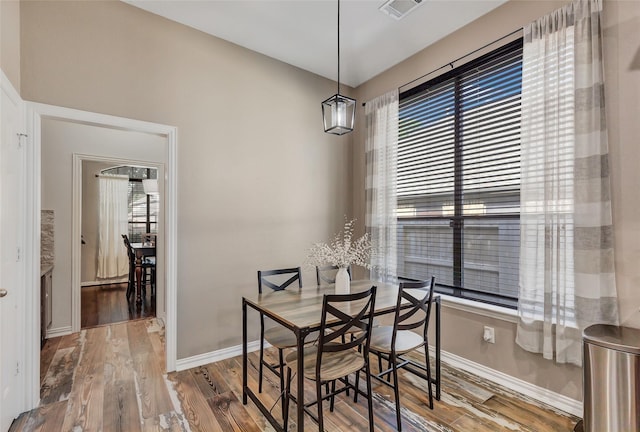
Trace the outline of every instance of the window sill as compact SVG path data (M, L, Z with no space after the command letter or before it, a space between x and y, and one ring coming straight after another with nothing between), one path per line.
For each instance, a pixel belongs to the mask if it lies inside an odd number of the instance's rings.
M471 300L456 297L444 294L438 294L441 298L441 302L444 307L484 316L509 322L517 323L517 310Z

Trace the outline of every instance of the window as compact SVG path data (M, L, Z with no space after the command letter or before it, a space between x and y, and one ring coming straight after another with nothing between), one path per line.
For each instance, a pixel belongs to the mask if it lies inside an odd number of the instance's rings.
M145 193L142 181L144 179L157 179L157 169L153 168L123 166L108 169L101 171L105 174L112 174L125 175L129 176L128 199L128 223L129 229L128 235L130 242L135 243L142 242L142 236L146 233L157 233L157 219L159 208L159 204L158 195L149 195Z
M400 95L398 161L398 277L410 279L426 279L435 274L440 292L456 296L513 307L517 306L520 228L519 223L520 201L520 100L522 76L522 43L520 39Z

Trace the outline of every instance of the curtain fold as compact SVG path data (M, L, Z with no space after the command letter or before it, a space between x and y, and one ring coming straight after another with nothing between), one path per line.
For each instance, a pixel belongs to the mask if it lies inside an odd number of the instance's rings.
M366 205L366 215L365 224L375 250L371 257L372 268L370 277L374 280L394 283L397 279L397 164L399 95L397 89L365 103L366 135L365 147L366 155L366 183L365 187Z
M122 238L122 234L128 234L128 190L129 180L128 176L112 176L102 175L99 179L99 240L97 277L101 279L107 279L120 277L129 273L129 260L127 251Z
M581 347L582 330L594 323L618 324L618 315L613 253L613 239L602 57L601 0L578 0L526 26L524 32L522 90L521 171L521 232L519 314L516 342L525 349L561 363L582 364Z

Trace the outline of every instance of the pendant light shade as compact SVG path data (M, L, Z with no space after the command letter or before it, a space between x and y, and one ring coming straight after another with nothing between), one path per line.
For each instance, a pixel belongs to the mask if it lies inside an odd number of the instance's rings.
M347 133L352 131L355 118L355 114L356 100L339 94L335 94L326 100L322 102L322 108L325 132L340 135Z
M340 94L340 0L338 0L338 13L337 26L338 30L337 34L338 48L338 68L337 93L329 98L322 102L322 109L324 128L324 132L340 135L353 131L353 127L355 119L356 100Z

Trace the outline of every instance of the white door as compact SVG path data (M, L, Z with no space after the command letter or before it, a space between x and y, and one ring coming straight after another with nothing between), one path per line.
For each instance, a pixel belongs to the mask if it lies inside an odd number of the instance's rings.
M19 309L23 303L24 289L24 278L22 250L25 214L23 198L25 167L21 145L25 142L21 135L21 101L4 76L0 76L0 202L0 425L0 432L7 431L13 419L19 415L23 403L22 377L24 373L21 366L24 338L24 331L20 321L25 313Z

